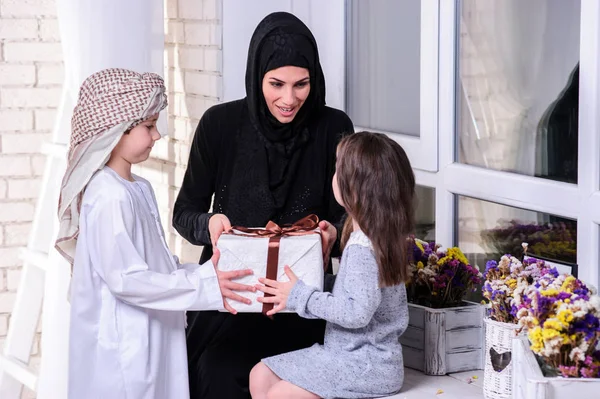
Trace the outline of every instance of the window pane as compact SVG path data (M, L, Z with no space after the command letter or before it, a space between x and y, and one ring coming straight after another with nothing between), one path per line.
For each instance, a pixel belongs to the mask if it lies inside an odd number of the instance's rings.
M580 0L500 0L492 1L462 0L460 4L459 72L457 92L459 139L458 162L489 168L573 183L577 182L578 109L579 73Z
M389 132L419 136L420 122L420 38L421 1L417 0L349 0L348 5L349 14L348 23L347 50L348 57L347 70L347 111L356 126Z
M416 226L415 235L416 237L426 241L431 241L435 240L435 190L436 189L422 186L416 186L416 195L415 202L416 218L415 216Z
M576 264L577 234L577 222L573 220L538 212L516 208L462 196L458 196L458 238L459 246L472 263L477 265L484 271L486 261L492 259L498 260L502 255L509 253L516 257L521 258L523 254L522 243L526 241L529 245L528 254L532 256L538 256L548 260L566 264Z

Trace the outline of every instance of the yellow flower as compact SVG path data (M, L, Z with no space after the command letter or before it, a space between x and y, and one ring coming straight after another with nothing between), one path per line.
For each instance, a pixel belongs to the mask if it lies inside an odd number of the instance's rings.
M544 346L542 334L542 329L539 327L533 327L535 328L529 330L528 335L529 339L532 343L531 347L532 351L538 353L542 350Z
M424 267L424 265L422 261L419 261L417 264L417 269L423 269Z
M564 325L559 321L555 319L549 319L545 321L543 325L544 329L560 331L564 329Z
M443 264L446 260L456 259L460 262L464 264L469 264L469 262L460 249L460 248L456 247L452 247L447 250L447 256L443 258L437 263L439 264Z
M506 281L506 283L509 287L510 288L514 290L515 289L517 285L517 281L514 279L510 279Z
M551 289L543 290L539 292L544 296L550 297L557 296L559 292L556 289L552 288Z
M561 310L558 314L557 316L561 323L565 325L567 325L572 321L574 317L572 311L568 309L564 310Z
M542 330L542 337L544 341L548 341L552 340L552 339L560 336L560 332L552 328L548 328L544 327ZM545 322L544 325L546 324Z
M571 343L571 341L574 341L571 339L572 335L571 337L566 334L561 334L562 341L562 345L567 345Z
M567 276L561 287L561 291L572 293L572 289L571 285L576 281L576 278L572 276Z
M415 242L416 245L421 251L423 253L425 252L424 249L423 245L418 241L416 239Z

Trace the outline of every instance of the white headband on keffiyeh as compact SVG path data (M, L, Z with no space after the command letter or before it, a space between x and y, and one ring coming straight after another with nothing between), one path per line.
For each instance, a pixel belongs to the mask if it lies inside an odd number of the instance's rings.
M68 262L73 265L77 238L79 233L79 216L84 190L95 172L104 166L123 134L141 122L160 112L167 104L164 81L159 75L152 73L139 73L124 69L113 68L100 71L88 77L82 85L72 119L72 131L67 168L62 182L58 207L59 231L55 247Z

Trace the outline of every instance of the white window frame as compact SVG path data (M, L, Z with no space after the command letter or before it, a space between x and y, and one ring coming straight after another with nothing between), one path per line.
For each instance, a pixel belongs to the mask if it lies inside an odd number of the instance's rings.
M421 68L420 115L421 129L419 137L386 132L404 147L414 167L417 184L436 189L435 222L436 240L446 245L457 244L457 195L569 218L577 220L577 259L579 276L590 285L600 286L600 139L598 135L600 128L600 4L597 0L581 0L580 67L578 166L578 184L571 184L462 164L456 162L457 145L456 102L455 92L457 69L457 12L461 0L421 0ZM270 4L277 4L277 8L286 7L289 11L310 14L312 19L319 17L318 25L327 19L327 6L316 0L310 0L311 5L294 7L294 1L276 3L272 0ZM249 2L237 0L224 0L223 38L240 29L228 16L234 12L230 5L235 2L236 12L245 15L239 7L249 7ZM224 40L224 69L223 80L226 88L232 75L245 73L243 64L229 74L227 63L233 48ZM333 79L344 82L345 61L342 55L338 65L332 63L333 70L339 72L325 78L329 83ZM325 46L347 51L337 37L334 43L319 43L322 54ZM331 29L344 29L344 22L336 18ZM335 0L338 11L343 0ZM367 127L357 126L357 130L372 130Z
M458 128L455 113L456 108L457 44L457 18L460 0L439 2L439 90L438 94L439 170L433 173L415 168L417 184L436 189L436 241L444 243L457 243L457 209L456 195L462 195L499 204L552 214L577 220L577 259L579 275L584 281L597 287L600 283L599 225L600 221L600 141L598 134L600 127L600 20L600 2L593 0L581 0L580 68L579 121L578 156L578 185L461 164L456 161ZM414 155L426 155L422 152Z
M405 150L414 168L435 173L438 169L438 77L439 9L440 0L421 0L421 25L420 40L421 44L420 67L420 136L415 136L379 130L366 126L355 126L356 131L366 130L373 132L385 133L399 143ZM353 82L347 82L348 86Z

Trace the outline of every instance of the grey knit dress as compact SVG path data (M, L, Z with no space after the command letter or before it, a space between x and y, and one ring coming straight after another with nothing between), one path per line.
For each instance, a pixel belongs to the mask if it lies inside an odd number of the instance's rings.
M408 326L408 309L404 283L394 287L378 288L378 268L370 240L360 230L352 233L342 257L340 268L334 283L333 278L326 279L325 291L333 285L332 292L321 292L298 281L288 298L287 308L306 318L320 318L327 321L324 345L315 344L311 347L267 358L262 360L278 377L324 398L369 398L392 395L400 390L404 376L402 352L399 338Z

